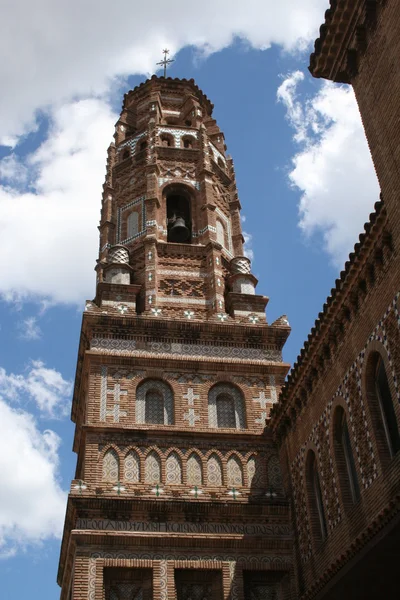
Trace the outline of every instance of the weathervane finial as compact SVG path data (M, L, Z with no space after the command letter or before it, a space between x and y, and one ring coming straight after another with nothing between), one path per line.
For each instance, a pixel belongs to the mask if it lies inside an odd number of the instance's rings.
M174 62L174 59L167 59L167 55L169 54L169 49L165 49L163 50L164 56L163 60L155 64L165 67L164 68L164 78L166 78L167 66L173 62Z

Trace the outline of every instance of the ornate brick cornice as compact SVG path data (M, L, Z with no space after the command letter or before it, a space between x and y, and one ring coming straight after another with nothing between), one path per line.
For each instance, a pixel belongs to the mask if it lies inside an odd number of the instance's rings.
M330 0L330 7L325 13L325 21L320 28L320 36L316 39L313 52L310 57L309 70L314 77L326 79L342 83L351 83L353 78L357 74L360 57L365 51L378 21L380 12L386 0Z
M284 436L296 419L298 414L307 403L308 397L317 381L329 364L349 323L357 313L370 288L374 286L379 274L393 250L391 236L386 226L387 217L383 201L375 203L375 212L370 215L370 221L364 225L365 232L359 236L359 240L345 265L345 269L341 273L314 325L290 373L286 384L281 393L279 400L271 412L271 426L277 438Z

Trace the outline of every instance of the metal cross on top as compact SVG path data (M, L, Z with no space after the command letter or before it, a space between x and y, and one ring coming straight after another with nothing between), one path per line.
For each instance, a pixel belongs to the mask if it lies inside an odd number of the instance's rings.
M169 51L168 49L164 49L163 51L164 55L164 59L156 64L164 67L164 78L166 78L167 66L173 62L174 62L174 59L171 59L167 58L168 53L169 55Z

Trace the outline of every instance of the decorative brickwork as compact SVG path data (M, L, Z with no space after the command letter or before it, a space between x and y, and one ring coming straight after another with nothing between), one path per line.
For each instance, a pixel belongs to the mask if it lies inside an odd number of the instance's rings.
M293 564L289 504L280 488L279 467L270 460L278 454L266 425L289 366L282 362L282 349L290 330L286 321L268 325L264 314L268 298L256 294L257 279L251 274L251 261L243 256L243 241L233 163L227 156L223 135L211 115L213 106L192 81L153 78L126 95L115 133L115 143L110 146L102 205L96 297L85 305L72 413L76 426L75 449L78 453L77 477L71 485L60 563L61 600L143 600L243 600L243 568L288 573ZM272 587L282 594L279 577Z

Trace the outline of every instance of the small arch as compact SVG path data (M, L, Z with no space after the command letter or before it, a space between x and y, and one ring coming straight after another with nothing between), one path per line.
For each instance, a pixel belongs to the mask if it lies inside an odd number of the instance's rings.
M239 487L243 486L243 471L241 463L236 456L231 456L227 463L227 478L228 486Z
M111 448L105 453L103 457L102 472L102 480L106 482L119 482L119 458L116 451Z
M228 383L218 383L210 389L208 396L208 403L209 423L210 427L223 428L245 429L245 414L244 401L242 393L238 388Z
M196 147L196 140L193 136L189 135L190 136L186 135L181 138L181 144L184 149L192 149Z
M161 483L161 462L160 458L156 452L153 450L146 456L145 463L145 483L150 484L156 484Z
M140 424L154 424L173 425L174 421L174 399L172 390L166 382L159 380L149 380L144 381L139 384L136 390L136 422Z
M192 125L192 121L190 120L185 120L185 125L189 127L193 126Z
M171 452L166 461L166 484L172 485L181 484L182 482L182 465L181 460L179 456L176 452Z
M327 537L327 529L324 505L323 500L319 472L316 457L314 452L310 449L308 452L306 460L306 484L308 504L308 510L312 534L315 544L318 545L324 541Z
M138 455L134 450L130 450L125 457L124 462L124 480L128 482L135 483L140 482L140 460Z
M400 440L399 427L395 411L391 388L387 371L383 355L378 351L372 351L368 357L365 375L366 390L368 402L370 407L376 431L377 442L381 449L382 458L392 458L400 449ZM392 378L390 374L390 382Z
M131 149L127 148L123 151L122 156L122 160L126 160L126 159L130 158L131 155L130 150Z
M142 151L144 151L147 147L147 141L145 140L141 142L140 143L138 146L139 146L139 150Z
M219 458L216 454L212 454L208 459L207 464L207 484L212 487L222 486L222 467L221 462Z
M174 139L172 135L165 134L161 134L160 137L160 142L163 147L174 147Z
M186 479L188 484L197 486L202 485L203 481L202 463L200 459L196 453L192 453L187 461L186 470Z
M139 232L139 215L138 211L133 211L128 215L127 222L127 233L126 238L130 238L138 234Z

